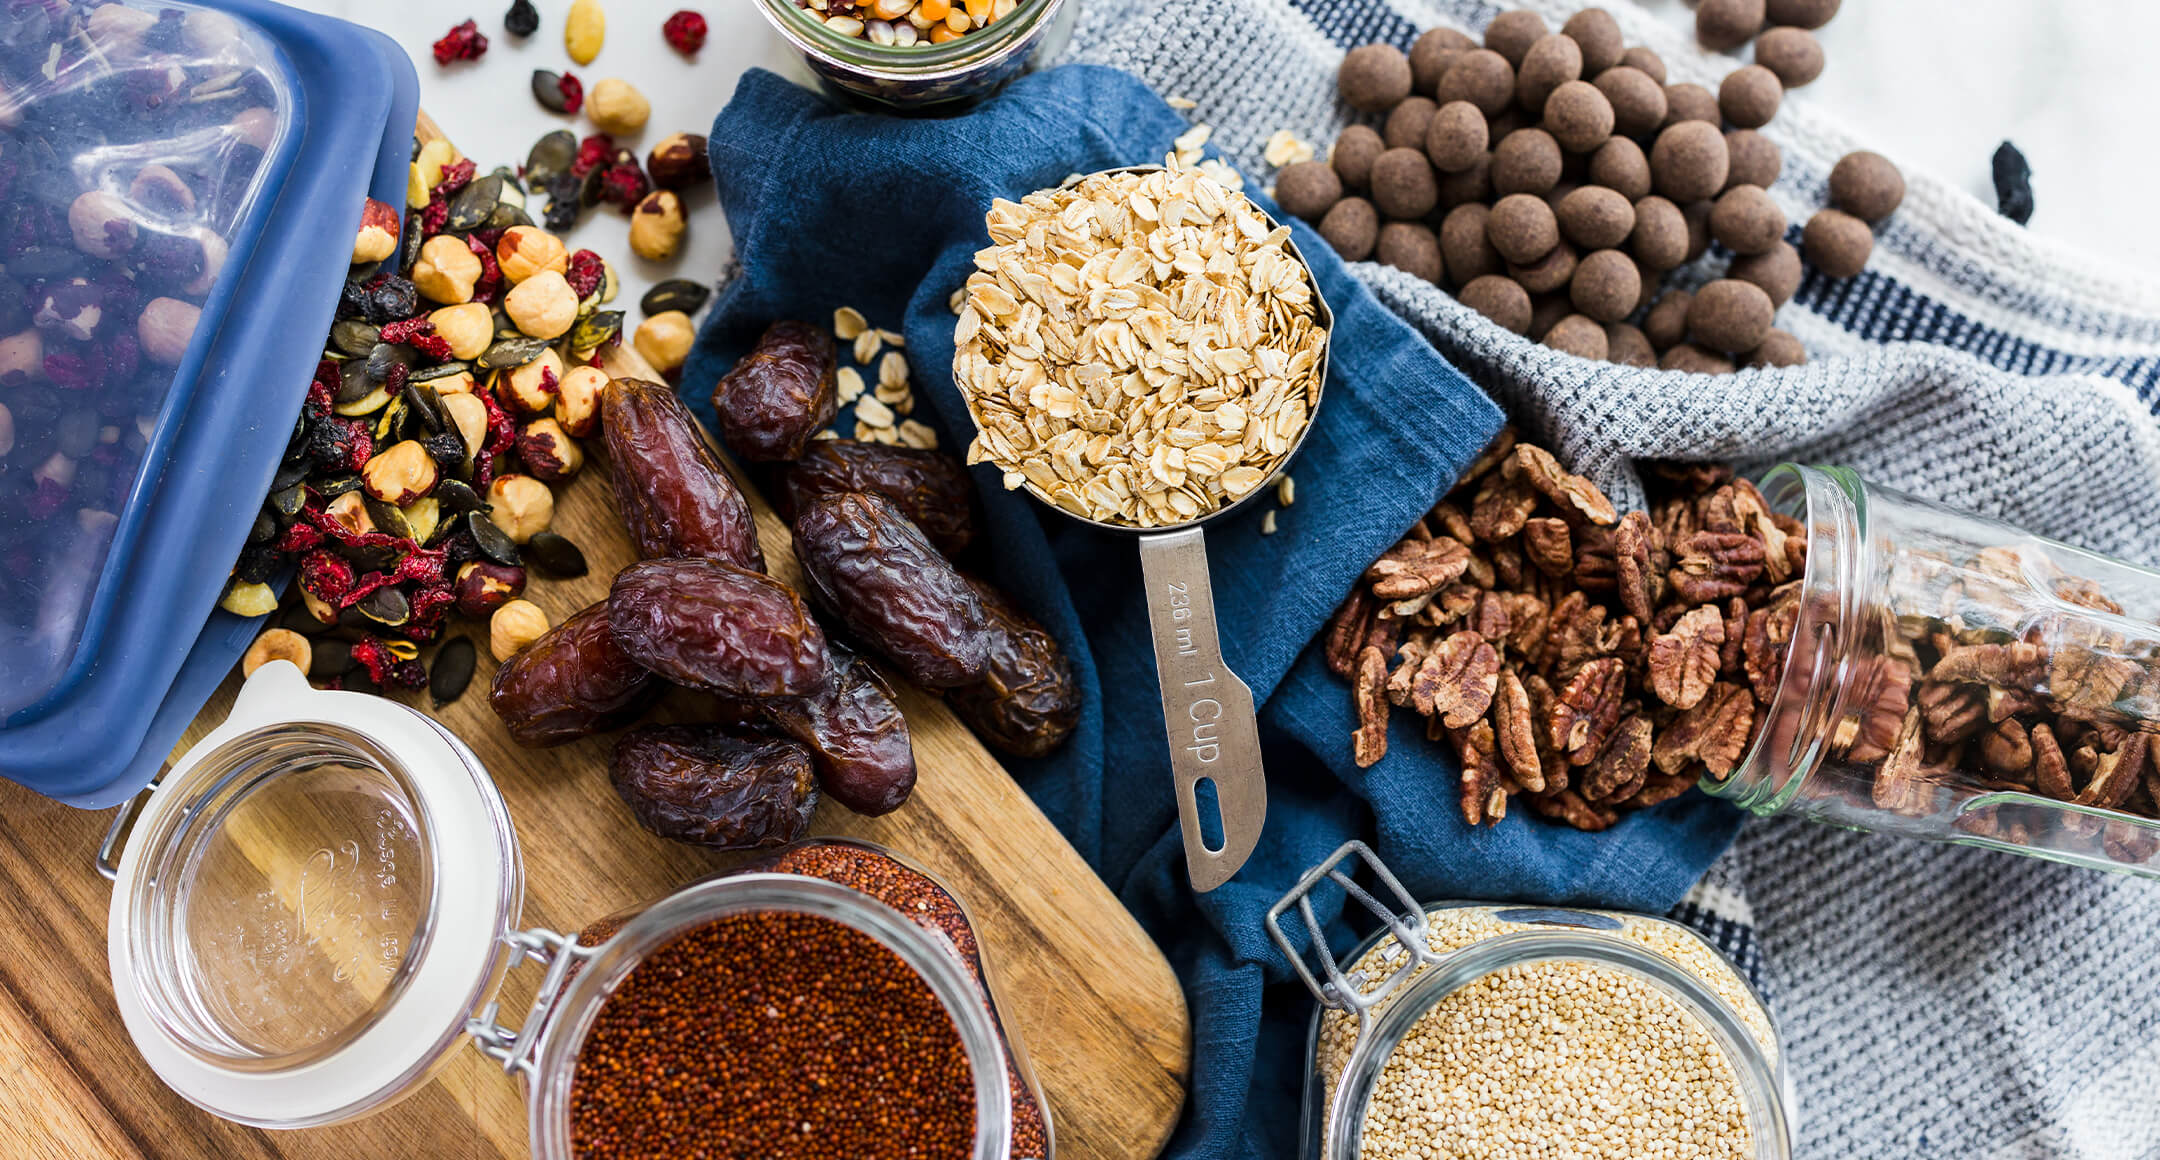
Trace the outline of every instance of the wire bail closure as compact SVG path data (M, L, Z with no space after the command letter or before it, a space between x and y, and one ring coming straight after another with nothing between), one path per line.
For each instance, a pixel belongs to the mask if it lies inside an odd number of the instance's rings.
M1372 1013L1422 966L1441 960L1428 946L1425 914L1421 905L1364 842L1354 839L1337 848L1325 861L1311 868L1268 911L1265 919L1271 939L1308 989L1323 1006L1356 1014L1362 1036ZM1368 994L1359 989L1370 977L1361 970L1346 975L1330 950L1310 901L1310 893L1324 881L1333 883L1386 926L1397 944L1407 952L1407 959ZM1315 975L1284 930L1281 919L1294 903L1326 981ZM1393 909L1358 884L1342 864L1354 856L1360 860L1399 905Z
M600 948L580 945L576 938L542 928L511 931L503 941L523 959L546 965L547 970L523 1023L516 1029L506 1028L499 1023L500 1003L492 999L480 1013L466 1020L465 1029L484 1054L501 1062L506 1073L523 1075L529 1081L536 1077L535 1057L551 1010L574 969L594 956Z

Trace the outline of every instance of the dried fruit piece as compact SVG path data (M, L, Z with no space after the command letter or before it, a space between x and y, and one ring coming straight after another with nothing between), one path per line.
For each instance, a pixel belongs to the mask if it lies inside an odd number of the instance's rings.
M835 350L828 332L806 323L782 320L767 327L754 347L720 380L713 393L713 405L718 413L722 437L735 456L753 462L792 460L801 456L817 431L832 421L837 407Z
M958 557L976 538L973 488L960 461L945 453L843 439L814 440L787 470L779 496L782 515L791 518L808 500L818 495L855 491L878 494L891 501L948 556Z
M986 583L970 578L969 584L981 599L989 620L987 668L982 681L947 690L948 705L995 750L1015 757L1042 757L1060 747L1078 724L1082 694L1061 647L1044 627L1020 611L1004 595Z
M768 737L737 737L716 726L670 725L635 728L618 740L610 767L611 783L642 827L661 837L722 850L761 849L785 844L803 835L817 801L817 788L809 750L794 741Z
M905 802L915 782L916 774L907 722L870 666L836 647L829 656L829 680L818 692L802 698L775 698L756 703L754 711L812 750L821 787L827 795L856 813L873 816L891 812Z
M1680 710L1690 709L1701 700L1717 677L1726 628L1721 614L1715 605L1705 605L1683 614L1669 632L1652 638L1648 652L1648 686L1660 699Z
M452 28L432 45L432 53L438 65L446 66L456 61L478 60L488 49L488 40L477 28L476 21L468 19Z
M617 643L634 660L672 683L738 697L806 696L820 689L827 679L826 638L792 589L760 573L708 558L645 560L620 571L607 600L609 621Z
M662 32L668 44L676 51L686 56L695 56L705 43L708 33L707 20L696 11L684 9L675 12L664 22Z
M689 411L666 385L633 379L613 379L603 397L603 422L618 509L642 558L705 556L759 571L765 567L747 501L722 469L702 438Z
M529 36L539 27L539 13L530 0L514 0L504 18L505 29L512 35L521 38Z
M984 676L989 660L989 617L975 591L896 505L876 494L852 492L816 497L798 511L793 522L796 550L812 595L822 609L839 618L856 636L888 659L909 679L927 687L944 688L972 683Z
M516 743L534 748L558 745L627 724L638 716L664 686L616 644L610 629L607 602L602 601L578 612L516 654L495 673L488 701Z

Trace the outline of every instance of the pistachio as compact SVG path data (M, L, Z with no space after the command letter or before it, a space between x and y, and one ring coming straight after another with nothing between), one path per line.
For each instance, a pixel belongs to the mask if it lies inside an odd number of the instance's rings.
M91 190L76 197L69 207L68 220L76 248L91 257L110 260L119 258L132 248L138 235L134 213L125 200L104 190Z
M491 522L513 543L522 545L551 524L554 512L553 494L545 484L529 475L508 474L498 478L490 485L487 496L491 509L487 514Z
M647 164L648 175L656 189L679 191L710 181L712 177L706 136L689 133L675 133L664 139L649 153Z
M361 467L361 474L366 492L378 500L401 507L431 492L439 478L437 466L420 441L404 440L378 452Z
M609 377L597 367L587 365L570 368L560 379L553 414L565 432L577 438L593 435L599 428L601 399Z
M630 83L619 78L610 77L600 80L589 91L584 109L596 128L612 136L633 136L643 130L651 111L649 100Z
M505 231L497 243L496 256L503 277L512 284L520 283L543 271L565 272L567 265L567 251L563 243L553 234L533 226L518 226Z
M43 346L41 337L36 329L28 329L0 340L0 384L14 385L43 375Z
M664 373L678 369L686 360L695 337L694 328L688 315L678 311L667 311L648 318L637 327L633 339L634 348L656 369Z
M652 261L668 261L679 252L686 229L686 221L679 196L670 190L657 190L647 195L637 206L632 216L629 232L630 247L639 257Z
M474 394L467 392L441 396L440 401L443 410L461 436L468 456L477 455L486 437L488 416L485 403Z
M468 302L437 309L428 316L436 334L448 344L452 356L458 359L475 359L493 343L492 311L484 304Z
M486 617L505 604L521 597L526 585L526 572L522 567L502 565L483 560L465 562L457 572L454 590L455 607L460 614L475 619Z
M230 585L218 604L221 609L242 617L264 616L275 610L277 603L276 593L265 583L236 583Z
M498 374L497 399L516 413L530 415L543 415L553 408L565 370L565 365L560 355L551 348L542 351L538 357L522 366Z
M436 302L450 304L467 302L472 298L474 287L482 272L481 262L462 238L445 234L429 238L422 246L419 260L414 267L411 279L421 294Z
M241 659L241 669L244 676L252 677L263 665L272 661L286 661L294 665L304 674L310 669L312 662L312 647L305 636L286 628L270 628L258 636Z
M507 662L527 645L546 633L550 627L545 614L538 606L528 601L520 599L508 602L496 609L490 619L490 651L498 662Z
M352 264L359 265L383 261L396 252L400 232L399 216L394 208L373 198L366 198L352 253Z
M142 353L152 361L167 365L177 365L185 355L201 314L200 308L182 300L166 297L156 297L143 307L137 321L137 336Z
M352 535L363 535L376 530L376 525L366 506L366 498L360 491L352 491L338 496L328 502L324 510L326 516Z
M568 332L577 319L578 297L561 272L545 270L512 287L504 300L504 308L519 330L533 338L552 340ZM477 270L477 260L468 251L466 255Z
M543 418L527 424L519 433L516 442L519 457L532 475L545 482L562 483L575 475L583 467L583 452L555 419Z

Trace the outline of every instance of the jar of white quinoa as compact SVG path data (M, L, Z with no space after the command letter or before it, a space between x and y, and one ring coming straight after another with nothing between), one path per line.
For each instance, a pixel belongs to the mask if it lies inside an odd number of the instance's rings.
M1301 1154L1310 1160L1493 1160L1560 1156L1597 1160L1782 1160L1791 1154L1793 1104L1775 1024L1761 999L1727 960L1690 928L1658 917L1596 910L1457 902L1419 904L1361 842L1351 842L1309 872L1268 913L1270 935L1321 1003L1312 1020ZM1308 894L1328 882L1381 919L1383 927L1340 960L1327 951ZM1299 913L1319 975L1295 949L1281 921L1292 908ZM1369 893L1342 864L1355 855L1395 904Z

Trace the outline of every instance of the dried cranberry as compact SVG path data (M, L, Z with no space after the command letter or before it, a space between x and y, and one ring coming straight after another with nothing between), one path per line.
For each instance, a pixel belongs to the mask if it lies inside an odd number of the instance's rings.
M473 179L476 173L476 163L469 157L446 164L443 168L441 177L434 188L446 196L453 195L463 190Z
M450 207L448 196L439 187L431 193L428 205L423 208L420 219L421 231L424 236L433 236L442 232L447 222Z
M445 36L433 44L433 56L439 65L446 66L456 61L479 59L488 49L488 40L478 29L475 20L469 19L451 28Z
M598 132L581 140L570 170L571 175L582 177L614 156L616 151L612 138L607 134Z
M365 670L372 681L378 686L387 683L391 668L397 664L397 659L390 651L386 643L379 638L369 635L350 645L349 652L351 659Z
M708 33L707 21L700 13L685 9L676 12L665 21L662 32L667 42L677 51L687 56L693 56L704 46Z
M581 110L585 94L582 82L573 74L566 72L561 75L557 85L560 96L561 112L574 116Z
M379 334L381 341L389 343L410 343L417 337L434 333L434 326L432 320L424 315L390 322L381 326Z
M467 238L468 248L478 259L482 268L481 276L476 280L471 300L492 305L494 296L501 289L502 275L494 253L494 239L484 238L476 234Z
M298 582L305 592L326 604L336 606L351 589L354 579L352 566L341 557L327 550L315 550L301 559Z
M565 273L566 279L581 300L588 297L600 288L604 280L604 260L596 253L588 249L581 249L570 254Z
M423 663L415 658L399 661L392 666L389 675L391 684L404 688L419 688L427 685L428 675Z

